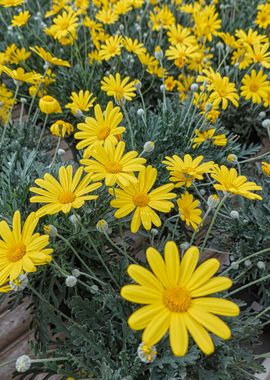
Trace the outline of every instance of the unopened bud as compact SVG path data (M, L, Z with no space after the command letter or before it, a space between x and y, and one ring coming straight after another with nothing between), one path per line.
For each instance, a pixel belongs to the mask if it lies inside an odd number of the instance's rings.
M265 263L262 261L258 261L257 264L258 269L264 270L265 268Z
M199 87L197 83L192 83L190 87L191 91L193 91L193 92L197 91Z
M31 360L29 356L27 355L23 355L18 358L17 358L15 366L18 373L23 373L29 370L31 366Z
M79 277L81 273L80 270L77 269L73 269L72 271L72 275L77 278Z
M160 91L163 92L167 91L166 90L166 86L162 84L160 87Z
M228 162L233 163L237 163L238 161L238 157L234 154L228 154L227 159Z
M67 276L65 280L65 283L67 287L74 287L77 283L77 278L73 275L69 275L71 276Z
M233 219L239 219L239 215L238 211L234 210L233 209L230 213L230 217Z
M69 221L74 225L80 224L81 218L79 215L72 215L70 216L69 217Z
M96 229L100 232L103 233L107 233L109 228L108 223L107 224L106 220L102 219L98 221L96 225Z
M211 103L206 103L205 106L205 112L209 112L213 109L211 108L213 107Z
M155 143L151 141L149 141L145 143L143 149L144 152L149 153L153 152L155 148Z
M261 120L265 118L266 116L266 112L262 111L261 111L258 116L259 119Z
M251 260L248 259L244 261L244 265L247 267L250 267L252 264Z
M220 201L220 197L218 195L214 194L215 195L210 195L207 200L207 203L208 207L213 208L214 208L218 205Z
M59 148L57 152L57 153L58 156L62 156L66 153L64 149L60 148Z
M180 248L183 253L190 247L190 244L187 242L183 242L185 243L180 244Z
M262 121L262 127L267 128L269 128L270 126L270 119L266 119Z
M143 115L144 117L144 110L141 108L137 110L137 115L142 117Z
M156 228L152 228L151 231L150 231L153 236L157 236L159 232L158 231Z
M56 237L58 235L58 231L56 227L52 225L45 225L43 228L43 229L45 233L46 234L52 237Z

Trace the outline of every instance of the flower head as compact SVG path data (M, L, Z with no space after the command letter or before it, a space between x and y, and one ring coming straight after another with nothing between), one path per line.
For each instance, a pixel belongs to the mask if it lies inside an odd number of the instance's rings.
M70 63L67 61L60 58L54 57L52 54L41 47L35 46L34 48L32 47L29 49L31 50L44 60L46 62L49 64L53 65L60 66L70 67Z
M253 103L261 103L266 95L270 85L269 81L267 79L267 75L263 73L261 69L258 73L254 70L252 70L250 75L246 74L242 80L241 93L242 96L247 100L251 99Z
M202 221L201 215L202 211L201 210L198 206L199 206L199 201L194 199L193 195L187 192L187 191L177 200L177 204L179 208L179 212L181 220L185 222L188 227L190 224L195 231Z
M228 300L206 296L227 289L232 286L232 281L225 277L213 277L219 268L220 264L218 260L214 258L207 260L196 269L199 258L199 250L195 247L189 247L180 262L179 252L175 243L171 241L166 243L164 258L155 248L147 248L146 257L151 271L139 265L132 264L128 268L128 274L137 284L127 285L122 288L120 296L129 301L145 305L134 312L128 319L129 326L135 330L143 330L142 341L145 345L152 346L159 342L169 329L170 344L173 352L176 356L184 356L188 349L188 333L190 333L195 342L206 355L214 352L214 344L207 330L223 339L228 339L232 336L229 327L219 318L215 314L233 317L239 315L239 309L236 304Z
M51 261L51 256L53 249L47 247L49 243L49 237L45 235L41 235L34 232L39 220L36 213L31 213L25 221L23 228L21 225L21 216L19 211L16 211L13 217L12 230L6 221L0 221L0 284L2 284L8 280L13 281L21 274L26 273L35 272L37 266L46 264Z
M56 122L51 125L50 130L53 135L61 137L66 137L64 136L69 135L74 131L74 127L69 123L62 120L57 120Z
M216 129L212 128L213 129L209 129L202 131L201 131L197 129L194 131L195 136L193 140L193 146L192 146L194 149L199 147L202 143L207 142L211 142L213 145L222 147L227 145L227 138L225 134L216 134Z
M228 169L226 166L222 165L220 167L216 167L211 174L212 178L216 180L219 183L214 185L214 189L218 190L237 195L240 195L252 200L259 199L257 200L262 200L261 196L252 192L253 191L262 190L262 187L257 185L255 182L248 182L246 177L242 175L238 176L238 174L235 168Z
M61 166L58 173L59 181L47 172L44 176L44 179L36 179L35 182L39 187L31 187L30 191L38 195L30 197L30 203L46 203L36 212L39 216L56 214L61 211L67 214L73 208L78 209L84 205L85 201L97 199L98 195L88 195L92 192L100 187L101 183L90 184L91 179L91 175L89 174L82 178L83 168L81 167L73 174L73 169L71 165L67 167Z
M151 230L152 224L158 227L161 225L161 221L155 210L167 213L172 209L173 204L170 200L176 197L176 194L169 192L175 187L171 184L167 184L159 187L153 190L151 190L157 178L157 170L151 166L146 166L138 173L138 180L136 183L132 183L124 187L120 185L121 189L116 189L111 194L116 196L111 202L111 206L118 209L115 213L115 218L122 218L132 213L133 213L131 224L131 232L136 233L142 224L147 231Z
M264 162L261 163L261 169L263 173L267 176L270 176L270 165L269 163L264 161Z
M96 99L97 98L92 96L94 95L87 90L86 91L80 90L79 93L73 92L72 93L70 97L70 98L72 102L67 104L65 107L71 110L71 112L75 115L79 111L83 111L88 112L91 107L92 109L93 105L93 104Z
M85 120L85 123L80 123L77 125L79 132L75 133L75 139L81 140L77 145L77 149L81 149L92 146L96 144L105 144L103 145L112 144L114 145L118 142L117 137L125 131L124 127L119 126L123 118L122 114L119 107L114 107L112 101L107 104L106 110L103 112L99 104L94 107L95 118L91 117L87 117Z
M183 186L190 187L193 181L197 179L198 180L202 180L205 173L209 173L213 168L214 162L210 161L202 164L201 163L204 157L203 156L199 156L194 159L187 153L182 160L177 154L172 157L165 156L166 160L163 161L163 163L169 165L165 168L167 168L171 175L170 179L172 182L176 182L175 187L179 187Z
M62 111L61 107L58 101L53 97L48 95L44 95L46 96L41 97L39 101L39 105L40 111L48 115L48 114L55 113L61 113Z
M28 21L31 16L29 11L23 11L18 14L13 16L11 23L12 26L15 27L21 27L25 25Z
M106 92L108 96L113 96L116 101L120 101L124 99L129 101L133 100L131 99L136 96L136 89L134 85L134 81L129 82L129 77L125 77L122 81L119 73L116 73L115 78L111 73L108 77L104 77L101 83L101 90Z

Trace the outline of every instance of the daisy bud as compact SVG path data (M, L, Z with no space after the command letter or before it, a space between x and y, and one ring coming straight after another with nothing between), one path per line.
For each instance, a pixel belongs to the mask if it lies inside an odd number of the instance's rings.
M212 104L210 103L206 103L205 106L205 112L210 112L212 108Z
M96 225L96 229L101 233L107 233L109 228L108 223L107 224L106 220L102 219L98 221Z
M239 219L239 215L238 211L234 210L233 209L230 213L230 217L233 219Z
M124 25L122 24L119 25L119 30L122 31L124 30Z
M81 219L81 217L79 215L75 216L76 215L72 215L69 217L69 221L74 225L76 225L80 223Z
M51 66L49 62L45 61L44 66L43 64L43 69L46 70L48 70L50 66Z
M73 269L72 272L72 276L73 276L77 278L80 276L81 272L77 269Z
M149 153L153 152L155 148L155 143L151 141L147 141L144 145L143 150L144 152Z
M65 283L67 287L74 287L77 283L77 278L75 276L71 275L69 276L67 276L65 280Z
M141 26L140 25L136 23L135 26L136 31L140 31L141 30Z
M257 264L258 269L264 270L265 268L265 263L262 261L258 261Z
M200 189L200 193L201 195L205 195L206 191L205 189Z
M134 84L134 88L135 87L137 91L141 89L142 87L142 83L137 79L136 79Z
M121 99L115 100L116 104L121 107L125 105L126 101L126 100L123 96Z
M142 117L143 115L144 117L144 110L141 108L137 110L137 115Z
M146 33L144 33L143 36L145 38L149 35Z
M183 242L185 243L180 244L181 251L184 253L190 246L191 245L187 242Z
M26 274L21 274L23 275L19 275L15 280L9 282L9 284L12 290L15 291L20 291L24 290L27 287L28 283L28 278Z
M43 229L45 233L46 234L52 237L56 237L58 235L58 231L56 227L52 225L45 225L43 228Z
M165 85L161 85L160 87L160 91L163 92L167 91L166 90L166 86Z
M17 358L15 366L17 371L17 372L22 373L26 372L31 366L31 360L29 356L27 355L23 355L18 358Z
M155 51L154 55L156 59L160 61L160 59L161 61L164 55L162 50L158 51Z
M215 195L210 195L207 200L207 204L209 208L214 208L218 206L216 205L218 205L220 201L220 197L218 195L214 194Z
M77 109L74 114L75 117L78 118L82 118L83 116L83 112L81 110Z
M234 261L231 265L232 269L237 270L239 269L239 263L235 262Z
M143 363L152 363L156 358L157 354L157 350L155 346L149 346L142 342L139 346L137 352L138 356Z
M192 83L190 87L191 91L193 91L193 92L197 91L199 87L197 83Z
M153 236L157 236L159 232L156 228L152 228L151 231L150 231Z
M270 119L265 119L264 121L263 119L262 126L264 128L269 128L270 126Z
M65 150L61 148L59 148L57 152L58 157L59 156L63 156L65 154Z
M247 267L250 267L252 264L251 260L248 259L244 261L244 265Z
M12 26L9 25L7 28L8 31L12 31Z
M224 44L222 42L218 42L216 45L217 49L221 50L222 49L224 48Z
M48 115L48 114L55 113L61 113L62 111L61 107L59 103L56 99L51 96L47 95L46 95L39 99L39 105L40 111Z
M21 96L20 101L22 104L26 104L27 103L27 99L22 97Z
M234 154L229 154L227 157L227 161L231 163L237 163L238 159L238 157Z
M262 111L261 111L258 116L259 119L264 119L266 116L266 112Z

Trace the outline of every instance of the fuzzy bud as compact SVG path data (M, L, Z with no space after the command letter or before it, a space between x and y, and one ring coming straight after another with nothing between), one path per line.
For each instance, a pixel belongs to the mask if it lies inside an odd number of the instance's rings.
M17 372L22 373L26 372L31 366L31 360L29 356L27 355L23 355L19 357L18 357L16 361L15 367L16 367Z
M143 150L144 152L149 153L153 152L155 148L155 143L151 141L147 141L144 145Z
M216 45L217 49L220 50L224 48L224 44L223 43L219 41Z
M78 215L72 215L70 216L69 217L69 221L74 225L76 225L80 223L81 219L82 218Z
M258 116L259 119L261 120L265 118L266 116L266 112L262 111L261 111Z
M20 101L22 104L26 104L27 103L27 99L23 97L22 98L21 96Z
M248 259L244 261L244 265L247 267L250 267L252 264L251 260Z
M144 116L144 110L141 108L137 110L137 115L141 117Z
M206 103L205 106L205 112L209 112L213 109L211 108L213 107L211 103Z
M43 229L45 233L46 234L52 237L56 237L58 235L58 231L56 227L52 225L45 225L43 228Z
M162 84L160 87L160 91L163 92L167 91L166 90L166 86Z
M9 284L12 290L15 291L21 291L25 289L27 287L28 283L28 278L26 274L21 274L14 280L9 282Z
M191 245L187 242L183 242L185 243L180 244L180 248L182 252L185 252L190 246Z
M138 356L143 363L152 363L156 358L157 354L157 350L155 346L149 346L142 342L139 346L137 352Z
M96 229L101 233L108 233L108 231L109 227L107 222L105 221L107 220L102 219L98 221L96 225Z
M59 148L57 152L57 153L58 156L62 156L66 153L64 149L60 148Z
M138 92L142 87L142 83L137 79L136 78L134 85L134 86Z
M161 60L162 60L164 55L162 50L158 51L157 50L154 54L155 58L160 61Z
M77 283L77 278L73 275L69 275L71 276L67 276L65 280L65 283L67 287L74 287Z
M233 163L237 163L238 161L238 157L234 154L228 154L227 159L228 162Z
M79 277L81 273L80 270L76 269L73 269L72 272L72 276L76 277L77 279Z
M233 219L239 219L239 212L235 210L232 210L230 213L230 217Z
M152 236L157 236L159 232L158 231L156 228L152 228L150 232L151 232Z
M263 119L262 126L264 128L269 128L270 126L270 119L265 119L264 121Z
M193 92L197 91L199 87L197 83L192 83L190 87L191 91L193 91Z
M207 200L207 203L208 207L213 208L217 207L217 205L218 205L220 201L220 197L218 195L214 194L215 195L210 195Z
M74 114L75 117L78 118L82 118L83 116L83 112L79 109L77 109Z
M265 269L265 263L262 261L258 261L257 264L257 268L263 270Z
M235 262L234 261L231 265L232 269L237 270L239 269L239 263Z

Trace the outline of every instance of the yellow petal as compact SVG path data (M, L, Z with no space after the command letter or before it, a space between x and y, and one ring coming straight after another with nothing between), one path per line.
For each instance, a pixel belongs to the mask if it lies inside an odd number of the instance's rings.
M191 303L195 305L194 306L202 308L207 311L216 314L226 316L235 316L239 315L240 311L239 307L234 303L228 300L217 298L208 297L204 297L204 298L193 299Z
M188 330L193 338L195 342L204 353L208 355L214 352L214 345L212 340L210 336L204 327L194 320L191 316L186 313L184 315L186 325Z
M188 314L192 316L196 321L202 325L208 330L223 339L229 339L231 336L231 332L228 326L219 318L214 315L194 306L193 306L188 309Z
M198 267L193 274L190 280L186 285L190 292L191 291L197 289L206 283L217 271L219 269L220 263L217 259L214 258L212 259L207 260Z
M135 303L144 304L149 304L159 302L161 301L162 295L159 291L157 291L153 288L149 288L138 285L125 285L121 290L121 296L127 300Z
M206 284L199 288L191 292L192 297L201 297L210 294L225 290L231 287L232 286L232 282L229 278L223 277L215 277L211 279L210 279Z
M199 259L199 251L197 247L193 246L192 245L185 253L180 266L180 272L179 285L181 286L185 286L191 278L196 267Z
M128 273L131 278L141 285L147 287L152 288L152 287L161 292L163 292L164 288L160 282L150 271L143 267L139 265L131 264L128 268Z
M163 285L164 287L168 287L170 286L170 282L168 278L166 267L164 261L162 257L158 251L151 247L147 249L146 254L147 260L153 272Z
M180 265L179 252L175 242L171 241L170 241L166 243L165 248L165 254L164 254L167 271L169 282L170 280L170 285L173 286L177 285L179 277L180 269Z
M135 330L140 330L145 328L155 316L161 312L164 308L163 304L157 304L153 305L150 305L144 306L135 311L128 319L128 323L131 328Z
M184 356L186 353L188 349L188 334L187 330L182 313L172 313L171 317L170 330L170 342L173 353L177 356Z
M142 341L146 344L151 346L154 345L161 340L161 339L166 333L169 327L170 321L170 314L171 314L168 310L164 308L161 312L156 315L150 322L145 329L142 336Z

